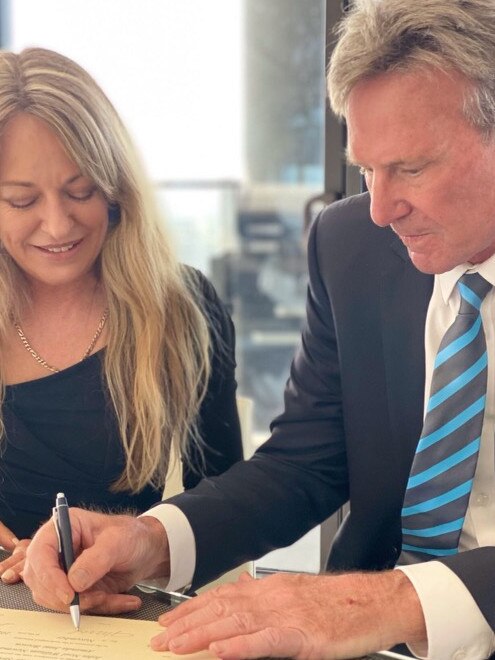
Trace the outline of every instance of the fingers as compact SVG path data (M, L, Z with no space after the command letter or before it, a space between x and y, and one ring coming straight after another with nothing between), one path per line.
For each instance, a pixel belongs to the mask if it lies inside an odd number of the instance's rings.
M27 549L23 577L25 582L32 592L34 601L48 608L65 611L74 596L74 591L68 581L67 577L59 565L58 542L53 523L49 521L40 528Z
M158 651L169 650L177 654L191 653L207 649L221 658L288 657L323 657L318 652L311 654L308 637L303 631L307 616L297 622L293 616L289 624L289 612L278 609L275 596L280 589L273 582L254 580L248 573L240 577L236 583L225 584L188 601L159 619L160 624L167 626L167 630L154 638L151 643L153 649Z
M109 593L103 590L86 591L79 594L80 608L82 612L96 614L114 615L137 610L142 604L141 599L136 596L125 594L117 594ZM72 602L73 592L61 590L54 592L40 584L32 593L35 602L50 609L68 612L70 603Z
M285 657L295 658L302 657L311 657L306 655L300 657L299 650L302 646L301 641L301 635L298 630L287 628L267 628L248 635L238 636L212 643L209 648L212 653L223 660L235 660L268 657L280 658ZM315 654L314 659L319 657Z
M236 583L228 583L212 589L198 596L188 600L172 610L164 614L159 617L159 624L165 626L170 626L176 621L184 619L187 615L200 610L203 612L209 603L217 603L219 598L226 597L231 595L240 594Z
M5 583L12 584L21 580L25 562L25 556L26 550L30 543L30 539L25 539L18 542L14 549L12 554L6 559L0 563L0 578Z
M286 628L281 626L266 626L266 616L252 612L238 612L226 618L202 626L192 627L185 633L176 637L170 629L154 637L151 641L151 647L156 651L168 650L177 654L191 653L202 650L208 649L216 656L223 659L238 659L268 657L292 657L297 658L304 647L304 638L300 631L294 628Z
M72 601L74 596L74 592L68 583L67 579L63 571L59 568L56 573L43 573L34 583L30 582L31 578L31 574L28 570L28 562L23 574L24 580L28 585L32 592L33 600L38 604L53 610L64 611L69 611L69 605Z
M101 591L92 591L79 594L80 606L81 612L86 613L112 615L120 614L137 610L142 604L141 598L125 594L112 594ZM45 589L40 589L32 594L35 602L44 607L55 610L69 612L69 603L63 594L55 594Z
M26 567L24 573L26 583L36 595L44 600L52 598L55 607L55 602L70 602L75 591L79 592L87 590L105 575L127 550L121 536L112 532L112 517L76 509L70 509L70 515L75 555L82 550L66 576L59 566L58 540L53 521L49 521L39 529L28 549ZM105 526L105 522L109 529L108 534ZM82 549L87 545L89 549Z
M118 565L124 564L128 554L125 543L123 543L121 537L110 532L100 536L97 543L81 553L72 566L68 574L68 580L75 591L81 592L89 589L110 572ZM133 580L131 579L132 571L126 572L122 572L122 583L119 585L120 591L133 585Z
M6 526L0 522L0 544L6 551L12 552L19 541L14 533Z
M101 591L95 591L80 594L80 607L82 612L95 614L116 615L137 610L142 604L140 597L123 594L112 594Z
M142 577L146 577L149 564L155 561L152 571L156 571L163 563L164 571L168 565L168 542L163 526L152 517L146 522L127 516L112 516L71 508L70 513L74 551L77 557L66 576L60 567L58 553L58 541L52 520L45 524L36 534L28 550L24 574L24 580L33 593L34 600L45 607L65 611L72 600L75 592L79 593L81 608L99 613L112 614L135 610L141 603L139 598L123 594Z
M159 618L160 624L168 626L167 631L159 636L154 643L155 650L168 649L177 653L189 653L207 648L214 642L259 632L269 626L282 626L285 622L275 611L258 608L252 593L255 584L240 588L238 584L223 585L184 604ZM245 581L252 583L250 579Z
M223 604L212 603L204 611L194 613L172 625L161 638L162 647L157 648L153 646L156 651L166 649L178 653L190 653L208 648L211 643L219 640L223 640L260 630L265 627L265 620L255 612L241 611L228 615L226 611L228 609Z
M93 513L77 509L71 509L71 520L74 518L79 526L80 542L84 549L74 563L68 575L71 585L78 591L86 590L108 574L112 574L120 591L127 589L140 580L148 577L165 576L169 574L168 540L163 525L151 517L136 518L128 516L111 516ZM77 526L73 525L73 533Z

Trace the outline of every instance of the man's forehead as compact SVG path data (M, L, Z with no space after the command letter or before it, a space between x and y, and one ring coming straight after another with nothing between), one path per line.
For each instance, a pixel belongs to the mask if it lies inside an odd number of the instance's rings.
M447 128L451 131L463 130L463 126L472 128L464 113L465 89L464 80L437 70L426 75L422 70L415 70L383 74L361 81L354 86L349 95L346 115L348 134L348 144L346 155L349 162L362 164L363 158L369 151L378 152L380 160L396 166L420 157L425 148L440 147L441 136Z

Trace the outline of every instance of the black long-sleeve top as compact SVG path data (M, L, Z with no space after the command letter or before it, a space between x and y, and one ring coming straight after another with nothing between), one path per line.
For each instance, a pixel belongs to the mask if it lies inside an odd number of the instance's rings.
M113 410L102 382L102 349L81 362L50 376L6 387L3 413L6 432L0 456L0 520L20 538L28 538L50 516L57 492L64 492L71 506L97 507L105 511L129 511L142 512L161 499L161 493L149 485L137 494L127 492L111 493L110 487L124 470L125 458ZM202 404L198 423L205 459L203 474L209 476L220 474L242 457L242 445L236 405L235 356L235 336L232 322L210 283L199 275L200 294L212 331L212 370L207 394ZM183 477L185 489L195 486L201 478L197 453L193 449L191 465L184 464Z

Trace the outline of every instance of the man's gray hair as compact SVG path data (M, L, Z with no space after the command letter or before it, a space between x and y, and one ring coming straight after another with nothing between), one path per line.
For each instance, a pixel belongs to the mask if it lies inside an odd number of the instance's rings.
M465 99L464 112L467 119L483 133L491 134L495 126L495 0L356 0L337 28L338 41L331 58L328 74L328 88L331 105L336 115L345 116L349 94L358 82L389 71L406 71L416 67L458 71L471 83Z

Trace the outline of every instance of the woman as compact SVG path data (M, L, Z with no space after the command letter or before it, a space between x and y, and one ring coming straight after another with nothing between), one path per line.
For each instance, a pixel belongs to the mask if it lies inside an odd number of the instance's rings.
M161 229L148 184L143 178L126 131L112 105L91 77L74 62L56 53L35 47L18 54L0 52L0 374L1 380L0 545L16 553L0 565L3 580L15 582L22 567L23 551L39 524L49 516L57 491L64 491L70 504L140 512L161 498L172 444L184 462L184 487L193 487L203 475L219 474L243 456L235 400L233 325L209 283L197 273L177 264Z

